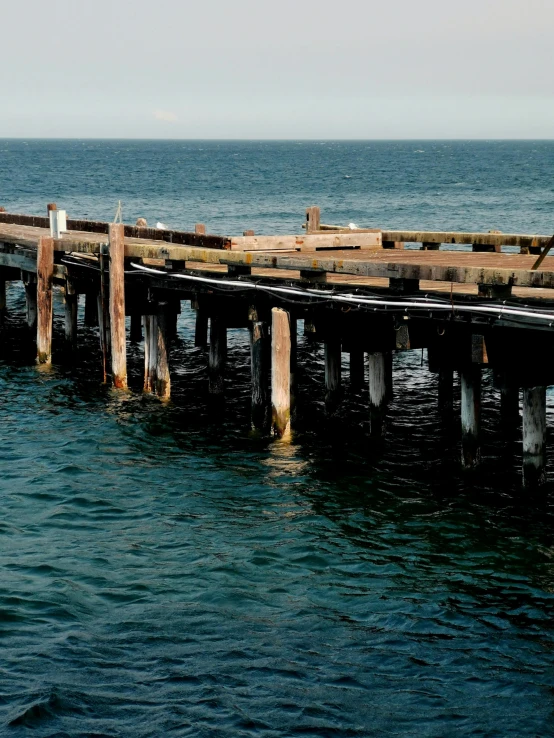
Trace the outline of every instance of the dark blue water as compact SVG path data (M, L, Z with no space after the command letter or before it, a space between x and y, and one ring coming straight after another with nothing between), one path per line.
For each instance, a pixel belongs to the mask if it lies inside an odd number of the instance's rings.
M249 434L249 349L246 331L231 330L226 406L212 407L206 397L206 355L193 345L191 310L184 304L172 360L173 400L168 406L140 395L141 346L129 347L132 392L122 396L101 387L96 330L80 326L79 351L70 366L62 353L62 305L56 296L55 365L51 372L36 369L24 332L22 289L15 283L9 287L9 319L1 338L0 391L0 736L70 736L549 736L554 735L554 512L551 487L531 497L519 491L519 442L501 436L497 394L488 375L484 387L484 469L470 478L458 471L458 430L444 428L436 411L436 380L417 351L397 354L390 429L385 446L371 446L366 434L366 393L350 391L346 366L343 414L332 426L324 420L322 351L300 336L299 430L291 446L255 438ZM0 203L11 210L42 212L52 199L76 217L110 218L121 198L126 221L142 216L184 228L204 220L214 232L298 231L306 204L321 204L324 220L404 227L471 228L551 232L554 197L554 143L321 143L72 142L0 141Z

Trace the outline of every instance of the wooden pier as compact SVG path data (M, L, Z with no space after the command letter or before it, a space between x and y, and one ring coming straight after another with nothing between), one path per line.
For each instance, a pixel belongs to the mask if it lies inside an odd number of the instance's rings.
M19 279L25 287L27 324L36 337L37 363L48 364L52 361L53 288L62 288L65 304L65 342L73 350L78 344L77 305L82 294L85 300L84 323L98 327L103 377L121 391L127 391L127 340L144 340L144 390L166 401L171 396L171 353L177 318L184 300L196 311L196 346L209 345L206 367L210 394L224 395L228 327L242 327L250 330L252 382L251 418L253 427L286 440L294 433L298 320L302 320L312 339L325 345L325 407L332 418L342 398L341 353L350 353L350 385L359 387L368 371L368 416L370 437L380 439L386 434L387 407L393 383L392 352L427 348L429 370L437 375L437 402L442 414L453 414L453 372L459 372L461 388L461 464L470 470L479 466L481 458L481 377L484 367L493 370L496 386L500 389L502 422L514 427L522 414L523 481L527 487L543 484L546 471L546 388L554 382L554 259L548 255L554 240L548 235L347 228L322 224L318 207L309 207L298 234L225 236L209 234L202 223L189 232L70 219L50 203L47 217L0 212L0 318L5 314L5 282Z

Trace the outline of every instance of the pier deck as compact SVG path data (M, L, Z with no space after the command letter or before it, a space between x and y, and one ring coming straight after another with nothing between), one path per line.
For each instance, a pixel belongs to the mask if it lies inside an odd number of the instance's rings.
M0 318L5 312L5 282L21 279L25 287L28 326L36 337L38 363L52 362L52 286L62 287L65 305L65 348L76 349L79 295L85 295L84 323L98 326L104 381L111 381L116 388L127 389L126 343L144 340L144 390L166 400L171 396L171 354L181 302L188 300L196 313L196 346L209 346L207 370L209 392L215 397L224 395L228 327L250 329L252 385L251 407L253 427L281 438L289 438L296 408L296 341L298 320L303 320L305 333L325 347L325 408L330 419L335 415L342 396L341 353L350 354L350 387L369 382L369 435L377 440L386 434L388 401L393 390L392 352L426 348L429 370L438 375L438 405L442 415L453 413L453 372L459 373L461 390L461 455L464 468L478 468L481 456L480 406L482 369L492 369L501 398L501 415L508 431L518 430L521 391L524 482L530 486L544 482L546 471L546 387L554 383L554 257L548 255L553 239L541 235L360 229L320 226L318 208L308 208L304 234L227 236L208 234L200 223L192 233L99 222L68 220L63 232L53 237L60 212L52 204L48 218L0 212ZM403 248L406 241L420 243L422 248Z

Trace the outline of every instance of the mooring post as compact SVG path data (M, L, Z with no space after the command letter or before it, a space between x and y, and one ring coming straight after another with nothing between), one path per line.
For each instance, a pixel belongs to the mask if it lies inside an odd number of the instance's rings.
M41 236L38 243L37 260L37 360L39 364L50 364L52 359L52 333L53 311L52 292L54 261L53 238Z
M269 421L269 332L267 322L257 319L253 319L250 333L251 341L251 420L253 428L263 431L268 429Z
M335 334L326 338L324 345L325 383L325 405L327 414L334 414L339 404L341 391L341 340L339 335Z
M279 308L272 308L272 346L271 357L272 361L271 374L272 428L276 436L282 439L289 439L291 434L291 420L290 416L291 404L290 380L291 374L290 360L291 356L291 339L290 318L288 312Z
M468 470L476 467L480 464L481 459L480 436L481 394L481 366L470 365L465 367L460 371L461 387L461 418L462 440L462 466Z
M169 348L168 321L169 307L167 302L159 302L158 307L157 322L155 380L155 387L157 395L162 399L166 400L170 398L171 387L169 365Z
M523 420L522 426L523 436L523 484L527 487L533 487L543 484L546 480L546 386L530 387L523 390L522 414Z
M364 385L364 364L365 358L363 350L359 349L352 349L349 354L350 382L351 389L358 389Z
M379 437L383 435L385 424L385 418L388 394L387 389L387 362L386 355L380 351L380 353L369 353L369 378L370 434L373 437Z
M127 385L125 310L124 269L124 225L112 223L109 227L110 276L109 281L111 348L113 384L116 388L125 389Z
M223 314L211 315L210 322L210 341L208 367L209 369L209 392L213 395L222 395L224 391L224 375L227 351L227 330Z
M84 325L88 327L96 327L99 325L98 318L97 297L97 293L88 290L85 294L84 321Z
M70 279L66 279L64 291L65 315L65 339L67 347L74 347L76 343L77 335L78 300L78 294L76 293L74 284Z
M32 331L36 331L37 327L37 275L33 273L25 271L21 271L25 291L26 305L26 318L28 327Z

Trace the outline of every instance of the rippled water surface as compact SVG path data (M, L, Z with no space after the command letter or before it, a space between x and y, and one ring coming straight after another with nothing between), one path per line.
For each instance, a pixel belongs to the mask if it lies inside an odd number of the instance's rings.
M464 736L554 736L554 515L551 486L532 496L520 492L520 442L502 435L492 378L485 375L483 419L485 440L483 472L473 477L460 474L457 424L445 427L436 410L436 382L419 350L395 355L395 391L386 443L372 446L367 438L365 392L350 389L346 362L343 411L332 424L324 419L322 350L299 335L299 421L294 443L287 445L253 437L249 429L249 348L246 330L231 330L226 404L211 406L206 395L206 354L194 346L192 313L184 303L172 359L173 400L168 406L140 395L142 346L129 346L131 392L121 396L101 386L97 332L80 324L79 351L70 361L61 353L63 308L57 295L53 370L37 370L24 325L24 300L18 282L8 288L9 315L0 346L0 567L0 735L13 736ZM496 228L552 232L554 143L242 144L0 141L0 202L12 210L43 212L47 201L56 200L76 216L109 217L121 198L127 221L141 215L181 228L203 219L218 232L297 230L307 204L320 203L330 219L402 226Z

